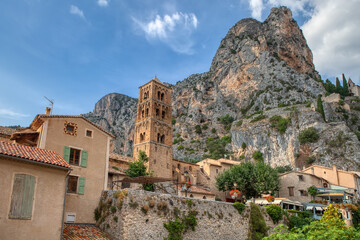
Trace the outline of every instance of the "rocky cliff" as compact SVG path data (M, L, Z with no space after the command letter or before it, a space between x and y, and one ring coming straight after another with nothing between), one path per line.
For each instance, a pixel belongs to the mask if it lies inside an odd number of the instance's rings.
M273 8L268 18L263 23L253 19L243 19L234 25L221 42L208 72L200 74L195 74L174 85L170 85L173 89L174 142L173 146L175 158L187 160L198 160L204 157L230 157L241 160L252 160L252 154L256 151L262 152L264 161L274 166L287 165L302 167L311 163L317 163L329 166L334 163L346 168L359 170L360 156L359 157L360 143L353 131L358 131L359 112L335 103L324 102L325 120L315 109L317 96L326 94L323 83L312 62L312 54L301 31L288 8ZM87 115L92 120L118 136L115 142L115 151L122 153L130 153L136 107L136 100L123 95L117 98L115 93L106 96L96 104L94 112ZM300 133L314 126L319 137L316 141L300 143L299 138Z

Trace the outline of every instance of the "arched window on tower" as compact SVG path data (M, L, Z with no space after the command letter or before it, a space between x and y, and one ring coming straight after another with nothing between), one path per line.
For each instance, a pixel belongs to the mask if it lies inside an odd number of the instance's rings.
M142 133L140 133L140 141L141 143L144 139L144 137Z
M143 139L145 142L146 133L144 131L143 135Z
M164 99L164 93L161 93L161 101L165 100Z
M142 110L142 118L144 118L144 110Z
M157 92L158 98L160 101L160 94L161 96L160 91Z
M160 142L160 133L158 133L157 136L157 142Z
M156 116L160 116L160 111L157 107L156 110Z
M164 119L166 114L166 112L164 111L162 111L162 119Z
M165 135L162 135L160 139L160 143L165 143Z
M145 116L148 117L149 113L149 109L147 108L146 107L146 112Z

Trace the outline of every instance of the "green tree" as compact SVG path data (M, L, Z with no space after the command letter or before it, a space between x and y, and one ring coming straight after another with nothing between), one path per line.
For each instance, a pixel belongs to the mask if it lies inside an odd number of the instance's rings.
M237 187L247 199L253 197L257 197L264 193L273 193L279 190L279 178L276 170L267 165L260 162L258 163L245 162L239 165L236 165L218 175L216 179L217 188L221 191L225 191L233 189L233 184L237 182Z
M299 140L300 144L311 143L317 142L320 137L317 132L317 131L314 127L310 127L310 128L305 129L300 132L299 135Z
M324 84L324 87L325 89L329 94L334 93L336 92L336 88L334 84L330 81L327 79Z
M316 187L313 185L311 186L307 189L307 190L309 194L313 197L313 201L314 200L316 195L317 195L318 192Z
M135 161L129 162L129 167L126 171L125 169L125 174L130 177L150 176L151 176L151 173L147 172L147 167L146 169L145 163L149 160L145 152L140 150L139 152L138 159L139 160ZM145 183L147 184L143 184L144 191L145 190L150 191L154 191L154 186L153 184Z
M325 117L325 115L323 107L322 98L321 100L322 95L319 95L317 99L317 112L319 112L322 116L324 120L326 120Z
M348 82L347 81L344 74L342 74L343 82L343 96L349 96Z
M338 78L336 78L336 91L335 92L340 94L341 96L343 92L343 87L342 87Z
M254 159L255 160L258 162L263 162L263 154L259 151L258 150L254 152L252 156Z

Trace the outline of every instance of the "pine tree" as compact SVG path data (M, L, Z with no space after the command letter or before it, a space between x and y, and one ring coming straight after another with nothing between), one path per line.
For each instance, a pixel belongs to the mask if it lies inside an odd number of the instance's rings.
M322 95L319 95L317 101L317 112L319 112L322 116L325 121L326 121L325 116L324 110L323 107L322 98L321 100Z
M343 82L343 95L345 96L349 96L348 82L347 81L344 74L342 74Z
M336 88L335 86L332 82L327 79L326 80L324 84L324 87L325 89L329 94L334 93L336 92Z
M340 93L338 94L342 95L343 89L337 76L336 78L336 93Z

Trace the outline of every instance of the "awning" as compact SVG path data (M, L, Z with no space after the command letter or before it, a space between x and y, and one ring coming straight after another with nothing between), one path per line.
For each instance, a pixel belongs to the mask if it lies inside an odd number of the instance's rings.
M314 208L318 211L323 211L323 208L321 207L316 207Z
M313 206L308 206L307 205L306 210L313 210Z

